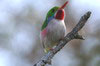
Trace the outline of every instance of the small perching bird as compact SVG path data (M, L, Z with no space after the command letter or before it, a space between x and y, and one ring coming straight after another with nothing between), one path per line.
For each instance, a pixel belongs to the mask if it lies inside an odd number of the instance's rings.
M56 6L50 9L47 14L46 18L41 28L40 39L42 43L44 50L45 53L49 52L48 51L53 49L61 39L63 39L66 34L66 27L64 21L65 12L64 9L66 5L68 2L69 1L65 2L61 7Z

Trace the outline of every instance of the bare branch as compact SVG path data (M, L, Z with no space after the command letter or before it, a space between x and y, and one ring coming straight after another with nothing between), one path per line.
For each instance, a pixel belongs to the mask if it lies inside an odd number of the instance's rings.
M87 13L82 16L78 23L73 29L71 32L66 35L64 39L59 42L58 46L55 47L54 50L50 51L41 58L34 66L45 66L46 64L50 64L49 63L56 53L60 50L70 41L74 39L82 39L84 38L80 35L78 35L78 31L80 31L83 27L87 21L91 14L91 12L89 10Z

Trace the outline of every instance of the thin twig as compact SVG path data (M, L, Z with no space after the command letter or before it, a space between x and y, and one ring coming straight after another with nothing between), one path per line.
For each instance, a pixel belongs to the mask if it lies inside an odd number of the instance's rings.
M74 39L83 39L81 35L78 35L78 31L80 31L83 27L87 21L91 14L91 12L89 10L87 13L82 16L78 23L73 29L71 32L66 35L64 39L59 42L58 46L55 47L54 50L49 51L49 52L42 57L36 64L33 65L36 66L46 66L44 65L49 64L49 60L50 62L51 60L57 52L63 48L68 42Z

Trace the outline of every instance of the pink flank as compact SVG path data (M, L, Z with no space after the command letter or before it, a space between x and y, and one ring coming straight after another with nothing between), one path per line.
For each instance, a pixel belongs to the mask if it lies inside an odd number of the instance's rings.
M47 33L47 29L46 28L42 30L41 34L43 38L45 37Z

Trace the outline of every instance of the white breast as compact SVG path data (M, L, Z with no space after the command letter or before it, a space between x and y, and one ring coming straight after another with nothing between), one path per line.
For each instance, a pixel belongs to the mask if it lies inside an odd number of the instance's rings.
M58 20L54 19L50 21L47 27L48 31L47 30L48 34L47 32L47 37L49 41L55 42L61 39L65 36L66 32L66 27L64 21L65 20Z

